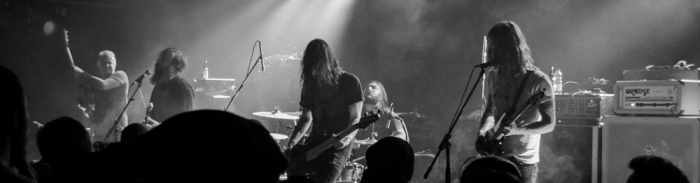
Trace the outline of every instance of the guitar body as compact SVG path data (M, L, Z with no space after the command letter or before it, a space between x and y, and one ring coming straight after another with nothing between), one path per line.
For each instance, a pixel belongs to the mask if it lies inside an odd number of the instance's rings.
M298 144L293 146L292 148L285 151L285 155L289 158L289 166L287 171L288 175L305 175L315 171L313 165L318 160L317 157L323 152L330 148L334 148L333 145L341 139L359 129L363 129L375 122L380 118L379 112L375 111L370 115L361 118L359 123L353 125L334 136L324 140L319 144L320 138L313 138L306 144Z
M527 135L514 135L504 136L508 134L504 127L509 126L515 121L520 120L522 113L537 104L544 95L545 88L541 90L541 91L535 94L528 99L526 105L523 109L521 109L513 119L505 121L507 114L502 115L494 126L494 129L488 131L485 136L486 141L485 146L480 153L482 155L492 155L507 158L514 155L525 153L527 150L527 144L531 136ZM520 127L530 125L529 124L521 124L515 125ZM532 119L528 120L532 122Z
M527 151L526 147L527 141L523 142L522 140L524 140L529 139L524 135L511 135L513 136L508 136L502 139L499 148L501 152L502 153L498 156L505 157L509 157L515 155L524 153Z
M289 162L289 166L287 172L288 175L303 175L309 172L313 172L314 171L314 167L312 166L312 162L307 161L306 157L303 155L304 153L312 148L313 147L305 144L299 144L297 145L296 145L291 149L286 150L289 157L299 157L294 159Z

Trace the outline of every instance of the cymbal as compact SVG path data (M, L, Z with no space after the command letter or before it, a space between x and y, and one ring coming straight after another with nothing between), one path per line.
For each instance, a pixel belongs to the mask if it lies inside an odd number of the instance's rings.
M291 115L288 113L278 112L276 113L264 111L262 112L254 112L253 115L263 117L276 119L291 120L298 120L299 118L298 116L292 115Z
M288 136L286 135L275 133L270 133L270 134L274 140L283 140L288 138Z
M425 153L417 152L419 153L414 153L414 156L417 157L429 157L434 158L435 156L435 154L429 153Z
M417 112L418 111L414 111L412 112L395 112L396 115L403 116L409 116L417 118L427 118L429 117L425 115Z
M361 140L356 140L353 142L359 144L364 145L371 145L377 142L377 140L376 139L372 139L368 138L369 139Z
M296 111L298 112L283 112L286 114L294 116L300 116L301 115L301 111Z

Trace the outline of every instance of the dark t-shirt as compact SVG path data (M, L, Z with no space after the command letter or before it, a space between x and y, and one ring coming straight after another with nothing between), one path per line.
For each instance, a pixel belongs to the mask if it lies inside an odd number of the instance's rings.
M358 78L353 74L345 72L338 78L338 84L334 86L320 89L312 89L306 87L302 89L300 105L305 108L311 110L313 117L312 121L313 127L309 139L309 143L313 144L318 143L331 137L331 135L338 133L349 127L349 122L350 118L349 111L349 106L358 102L363 101L363 93L361 84Z
M154 104L150 114L151 118L159 122L162 122L175 115L180 113L192 110L194 94L192 87L184 78L178 76L164 83L156 84L151 95L150 102Z

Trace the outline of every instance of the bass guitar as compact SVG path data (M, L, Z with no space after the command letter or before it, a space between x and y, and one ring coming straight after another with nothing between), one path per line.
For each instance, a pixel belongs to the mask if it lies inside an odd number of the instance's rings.
M380 110L369 112L365 116L361 118L359 122L342 131L339 133L315 146L312 146L301 144L294 145L292 149L287 149L291 152L285 152L285 154L290 154L289 167L287 173L290 175L300 175L304 174L308 172L309 168L308 162L313 160L317 158L322 152L332 147L336 143L346 136L359 129L364 129L373 123L380 119Z
M486 142L485 147L480 154L483 155L492 155L504 157L508 157L512 155L520 153L518 150L512 150L506 151L502 149L503 141L505 137L510 131L504 127L511 126L511 124L519 119L523 112L539 103L540 100L544 97L546 88L542 88L541 91L531 96L527 101L525 106L520 110L513 114L517 114L512 120L508 120L504 121L508 113L503 114L495 125L493 130L489 130L486 134ZM518 126L526 126L532 123L528 123L518 124Z

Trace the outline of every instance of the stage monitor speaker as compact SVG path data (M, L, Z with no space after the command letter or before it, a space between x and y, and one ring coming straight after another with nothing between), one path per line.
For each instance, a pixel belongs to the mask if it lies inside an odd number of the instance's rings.
M556 124L554 131L541 135L539 170L538 177L538 182L543 183L586 183L597 182L599 169L599 142L600 128L597 126L566 125L560 122Z
M628 165L632 158L642 155L654 155L667 159L682 170L686 175L690 182L700 182L699 176L700 172L699 158L700 154L700 122L697 117L630 117L608 116L603 119L602 167L602 183L616 183L625 182L632 172Z

